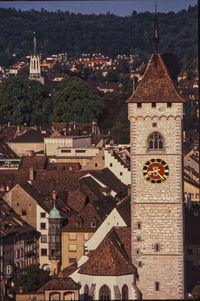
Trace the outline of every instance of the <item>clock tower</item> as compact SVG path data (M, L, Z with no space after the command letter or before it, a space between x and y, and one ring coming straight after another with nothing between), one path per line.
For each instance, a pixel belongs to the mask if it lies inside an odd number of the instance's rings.
M158 35L157 16L157 12L155 13L154 36L154 42L155 48L142 79L133 95L127 100L128 105L130 125L131 157L131 217L132 221L131 230L132 263L138 268L139 277L137 285L141 292L143 299L184 299L184 242L183 231L184 227L183 210L183 191L182 168L182 130L183 104L185 101L177 91L174 84L158 51L158 43L159 39Z

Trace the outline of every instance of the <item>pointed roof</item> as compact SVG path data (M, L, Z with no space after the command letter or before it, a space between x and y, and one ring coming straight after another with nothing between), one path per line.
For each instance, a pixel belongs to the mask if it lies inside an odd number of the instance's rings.
M89 258L80 268L79 273L82 274L98 276L116 276L133 274L137 273L137 269L131 262L129 257L126 252L124 247L119 238L114 228L109 233L103 240L97 248L89 254Z
M182 103L186 100L178 93L162 59L159 53L154 53L151 57L142 79L139 84L135 92L126 102L131 103L147 103L151 102L164 103L168 102L175 103Z

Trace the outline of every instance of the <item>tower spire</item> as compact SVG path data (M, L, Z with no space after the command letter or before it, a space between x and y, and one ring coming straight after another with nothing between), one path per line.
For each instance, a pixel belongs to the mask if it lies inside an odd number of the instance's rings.
M154 21L154 34L153 38L154 46L154 53L158 53L158 44L160 37L159 39L158 28L158 20L157 9L158 3L157 5L157 0L155 0L154 7L155 5Z
M36 56L36 35L34 31L34 37L33 50L33 56Z

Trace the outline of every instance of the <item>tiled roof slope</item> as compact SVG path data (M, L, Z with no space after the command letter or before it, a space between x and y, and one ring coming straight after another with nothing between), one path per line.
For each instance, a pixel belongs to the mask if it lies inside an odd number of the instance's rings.
M40 142L44 142L44 138L40 131L38 130L37 130L32 129L28 131L21 135L16 136L16 138L12 141L15 142L23 142L21 143L28 142L38 142L36 143Z
M177 103L181 103L186 102L181 96L176 89L159 53L157 54L154 53L151 57L145 72L142 79L137 88L135 93L126 101L130 103L135 102L135 103L140 102L156 102L161 103L166 102Z
M4 142L0 142L0 157L7 158L18 158L18 157L10 147Z
M0 237L3 236L7 235L14 232L21 232L19 233L26 232L30 232L28 231L36 232L35 228L34 228L23 220L1 197L0 199Z
M126 195L127 193L127 185L123 184L114 174L114 173L111 172L109 168L105 168L101 170L94 170L90 172L95 178L107 186L121 195Z
M79 290L81 286L81 285L75 282L72 278L68 277L64 278L54 277L51 279L46 283L37 291L38 293L43 292L46 290Z
M84 274L98 276L117 276L124 275L133 274L137 273L137 269L131 262L115 230L116 229L112 229L100 244L97 249L89 253L89 258L86 263L81 266L79 272L80 274Z
M131 228L129 227L114 227L115 230L127 254L131 261Z
M123 219L126 224L130 227L131 225L131 198L129 194L128 196L123 199L117 203L117 204L116 208L119 213Z

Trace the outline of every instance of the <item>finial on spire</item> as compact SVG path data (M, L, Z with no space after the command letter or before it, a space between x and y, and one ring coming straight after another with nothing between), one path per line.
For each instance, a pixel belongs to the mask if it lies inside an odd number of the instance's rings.
M33 52L33 56L36 56L36 35L34 31L34 39Z
M154 34L153 38L154 44L154 53L157 53L158 51L158 44L159 40L158 29L158 22L157 13L157 9L158 3L157 5L157 0L155 0L154 6L155 6L154 22Z

